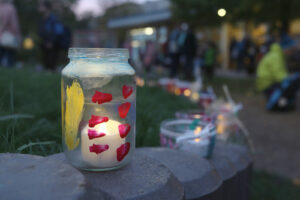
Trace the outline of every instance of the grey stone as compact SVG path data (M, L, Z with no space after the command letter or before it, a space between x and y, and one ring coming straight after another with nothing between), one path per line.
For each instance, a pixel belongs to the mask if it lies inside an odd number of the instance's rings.
M223 155L218 152L214 152L213 156L209 159L209 162L214 166L218 173L221 177L223 181L225 181L235 176L237 172L237 171L234 165L227 157Z
M218 173L221 177L223 181L222 188L222 200L230 200L237 199L237 191L236 189L238 186L237 178L236 177L237 171L234 165L228 158L217 151L214 151L213 155L212 156L209 160L211 163L216 169Z
M219 142L218 142L215 147L215 151L219 152L221 154L225 155L228 159L232 161L238 171L242 170L248 167L253 161L252 157L246 147L240 145L232 144L226 144Z
M250 199L250 191L252 175L253 161L253 159L250 153L246 147L240 145L232 144L226 144L218 142L214 150L225 156L232 162L237 170L237 176L236 174L237 184L237 189L236 187L237 195L237 199L242 200L246 200Z
M148 156L154 159L159 161L171 170L173 173L184 186L186 199L221 199L219 190L222 184L222 180L215 170L206 159L204 159L186 152L179 151L165 148L152 148L137 148L136 153Z
M35 200L49 200L58 199L71 200L83 198L85 190L84 188L85 184L84 176L76 170L67 164L53 160L51 160L38 156L22 154L1 153L0 156L0 189L1 199L10 200L26 199Z
M144 199L142 200L158 199L171 200L184 199L184 190L182 186L173 174L165 166L154 160L146 156L138 154L134 154L130 163L124 167L115 171L99 172L80 171L85 176L87 183L87 187L88 198L93 199L117 199L127 200ZM57 154L48 157L50 159L67 162L63 154Z

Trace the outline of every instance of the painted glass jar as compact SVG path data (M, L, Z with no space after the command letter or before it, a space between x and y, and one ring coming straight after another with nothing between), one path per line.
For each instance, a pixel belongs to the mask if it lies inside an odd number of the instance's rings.
M61 91L62 93L62 133L63 147L67 160L74 166L81 169L95 171L102 171L115 169L123 166L128 163L135 147L136 95L135 78L135 70L128 63L128 50L124 49L77 48L71 48L68 55L70 62L62 71Z

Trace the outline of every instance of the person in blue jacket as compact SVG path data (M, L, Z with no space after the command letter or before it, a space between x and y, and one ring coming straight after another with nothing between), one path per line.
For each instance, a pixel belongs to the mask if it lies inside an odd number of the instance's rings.
M42 16L42 19L39 26L39 34L41 41L41 47L44 67L49 70L54 71L56 67L59 56L59 51L63 49L68 49L70 45L71 35L69 29L64 26L59 20L56 15L52 11L52 4L48 1L44 1L39 4L38 9Z

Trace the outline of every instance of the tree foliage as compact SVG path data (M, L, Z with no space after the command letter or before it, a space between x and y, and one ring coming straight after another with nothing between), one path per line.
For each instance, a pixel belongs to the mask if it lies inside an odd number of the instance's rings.
M104 18L108 20L109 19L118 18L141 13L142 11L142 7L138 4L131 2L126 2L128 3L124 3L112 6L106 9L105 13L103 16Z
M174 15L178 20L183 21L187 21L193 24L202 25L214 25L223 21L223 20L232 21L238 21L242 20L247 21L262 22L277 23L281 24L281 29L286 29L290 21L295 18L300 16L300 0L221 0L171 0L172 4L172 10ZM217 14L217 10L220 8L224 8L227 10L227 14L224 18L220 18Z

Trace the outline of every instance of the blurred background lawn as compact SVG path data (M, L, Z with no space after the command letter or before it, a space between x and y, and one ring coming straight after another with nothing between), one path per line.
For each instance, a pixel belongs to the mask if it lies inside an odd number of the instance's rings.
M31 69L8 69L0 68L0 73L2 77L0 80L0 108L1 112L0 117L0 152L15 152L35 154L46 156L52 154L57 153L61 151L61 119L60 96L60 75L55 73L43 72L36 72ZM137 146L159 146L159 127L162 120L174 117L175 111L182 109L196 108L197 106L184 97L180 97L169 94L156 87L143 87L139 87L137 93ZM300 188L295 185L289 180L263 172L255 171L254 174L252 188L252 200L298 200L300 195ZM254 92L253 87L254 81L250 79L244 80L238 80L215 78L213 82L206 82L212 84L219 94L222 84L227 84L230 88L234 96L242 96ZM148 94L152 94L150 99Z

